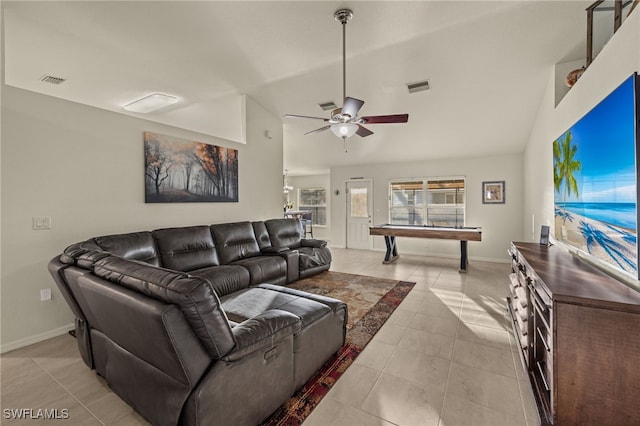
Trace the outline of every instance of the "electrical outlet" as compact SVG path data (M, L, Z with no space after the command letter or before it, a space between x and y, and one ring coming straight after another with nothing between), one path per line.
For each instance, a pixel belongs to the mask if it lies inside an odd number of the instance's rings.
M52 228L52 223L51 216L34 216L32 219L33 230L47 230Z
M40 301L45 301L50 300L52 296L51 294L51 290L50 288L40 289Z

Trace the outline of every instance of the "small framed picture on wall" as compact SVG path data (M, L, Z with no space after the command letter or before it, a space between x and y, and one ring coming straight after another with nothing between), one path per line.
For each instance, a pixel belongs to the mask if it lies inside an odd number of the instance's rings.
M482 183L482 200L483 204L505 204L505 181L486 181Z

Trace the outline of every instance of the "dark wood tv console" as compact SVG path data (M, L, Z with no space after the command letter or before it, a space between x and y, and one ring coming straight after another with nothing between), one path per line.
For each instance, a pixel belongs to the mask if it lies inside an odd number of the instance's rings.
M543 425L640 425L640 293L580 260L560 247L528 243L513 242L510 249L512 261L511 290L507 298L507 306L512 317L514 335L520 343L521 360L530 380Z

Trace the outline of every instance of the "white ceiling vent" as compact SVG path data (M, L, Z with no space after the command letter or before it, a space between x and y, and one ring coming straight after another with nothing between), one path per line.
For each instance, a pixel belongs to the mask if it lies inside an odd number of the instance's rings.
M42 76L41 81L52 84L58 85L65 82L67 80L65 79L60 77L50 76L52 75L47 75L43 77Z
M409 92L409 93L413 93L423 91L429 90L430 88L430 84L428 80L424 80L424 81L412 83L407 83L406 85Z
M318 105L325 111L330 111L335 109L338 108L334 101L327 101L329 102L321 103Z

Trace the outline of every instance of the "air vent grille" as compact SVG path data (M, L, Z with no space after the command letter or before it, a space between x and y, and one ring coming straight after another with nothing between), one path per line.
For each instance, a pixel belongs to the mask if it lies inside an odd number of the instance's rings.
M58 85L63 83L67 80L65 79L60 77L50 76L52 75L47 75L42 78L41 77L41 81L52 84Z
M329 102L320 103L319 105L324 111L328 111L333 110L337 108L337 105L332 101L327 101Z
M413 93L423 91L429 90L430 88L430 84L428 80L424 80L426 81L414 82L416 83L410 83L406 84L409 93Z

